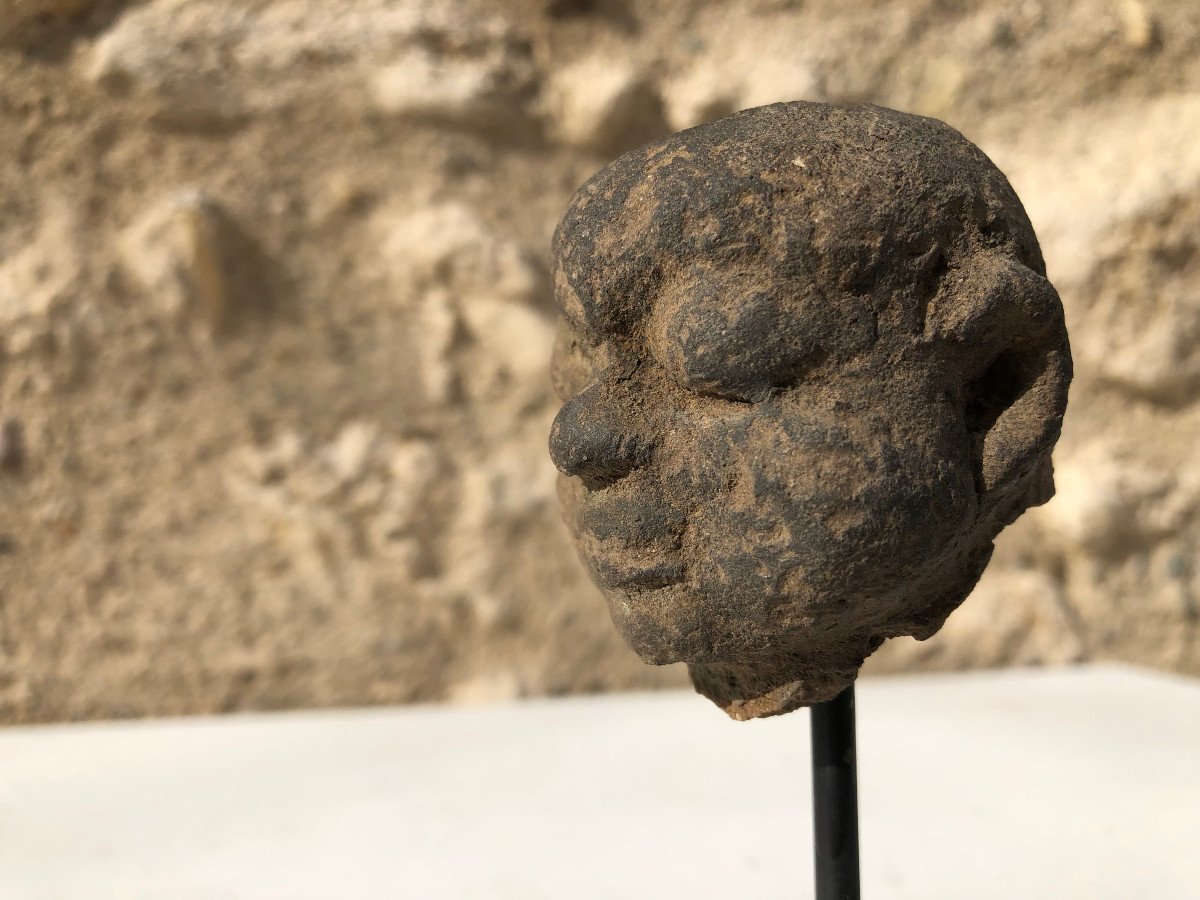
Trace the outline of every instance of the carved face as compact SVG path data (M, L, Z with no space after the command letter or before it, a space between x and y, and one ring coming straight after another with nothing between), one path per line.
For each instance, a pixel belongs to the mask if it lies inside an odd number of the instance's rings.
M1009 331L1032 315L1048 314L1045 332L1066 347L1055 295L1041 276L992 248L955 247L956 221L907 237L918 245L885 276L870 275L886 263L847 256L864 238L857 222L822 228L838 207L793 190L784 209L761 198L781 190L768 159L749 177L728 171L723 152L747 171L743 145L762 148L762 123L736 141L719 122L622 159L582 190L556 236L557 297L562 317L552 372L564 404L550 434L563 508L586 565L606 594L614 624L648 663L689 662L696 686L738 718L777 713L832 696L852 680L863 659L889 635L931 635L974 584L991 551L990 539L1013 511L987 488L1016 458L1026 481L1040 462L1048 421L1055 435L1061 409L1022 414L1018 399L1045 392L1045 342L1033 333L1028 347L1011 345ZM784 154L795 170L821 166L822 155L801 133ZM996 427L1013 409L1038 448L1018 447ZM1003 459L989 467L988 441L1001 443ZM973 350L961 338L972 327L980 333ZM1029 286L1033 301L1012 298ZM686 189L699 182L703 200Z

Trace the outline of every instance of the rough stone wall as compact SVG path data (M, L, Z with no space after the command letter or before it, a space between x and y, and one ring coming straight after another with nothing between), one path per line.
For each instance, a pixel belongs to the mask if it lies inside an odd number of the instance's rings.
M782 99L870 101L945 119L981 145L1009 175L1031 214L1068 314L1078 371L1057 463L1059 497L1006 532L983 584L932 642L893 641L867 668L876 671L1118 658L1200 674L1200 140L1200 13L1192 0L686 2L618 0L186 0L0 0L0 470L0 722L343 704L480 699L685 683L682 671L646 668L620 644L558 521L545 439L555 406L545 376L552 331L546 253L550 231L574 188L621 149L735 109Z

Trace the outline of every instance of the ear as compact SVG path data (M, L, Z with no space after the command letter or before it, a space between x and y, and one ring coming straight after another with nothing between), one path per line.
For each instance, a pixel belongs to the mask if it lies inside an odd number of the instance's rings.
M947 275L929 309L925 335L943 345L961 400L964 422L974 441L978 483L983 499L995 501L1039 471L1049 472L1044 464L1060 432L1073 368L1060 299L1049 281L1017 260L994 251L974 254L965 266ZM1044 493L1034 504L1049 499L1050 484Z

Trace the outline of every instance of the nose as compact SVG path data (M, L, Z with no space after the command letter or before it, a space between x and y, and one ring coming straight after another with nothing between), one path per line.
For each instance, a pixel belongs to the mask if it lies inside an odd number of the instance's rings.
M650 442L636 433L606 394L601 385L593 385L563 405L552 425L549 444L551 457L557 468L565 474L580 477L588 488L596 490L614 483L649 461L652 447Z

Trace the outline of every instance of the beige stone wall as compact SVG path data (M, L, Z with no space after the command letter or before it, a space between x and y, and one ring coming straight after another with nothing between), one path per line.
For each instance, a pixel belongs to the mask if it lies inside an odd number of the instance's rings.
M1119 658L1200 674L1200 251L1200 12L1193 0L687 2L620 0L150 0L143 2L0 0L0 418L11 420L0 438L0 722L343 704L476 699L683 683L679 670L646 668L619 644L558 523L545 439L555 405L544 374L553 327L545 248L557 216L575 187L621 149L738 108L783 99L870 101L946 119L992 154L1024 198L1067 308L1079 370L1058 461L1059 497L1006 533L983 584L932 642L893 642L870 666L875 670Z

